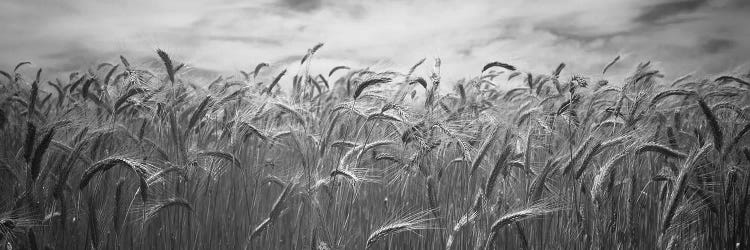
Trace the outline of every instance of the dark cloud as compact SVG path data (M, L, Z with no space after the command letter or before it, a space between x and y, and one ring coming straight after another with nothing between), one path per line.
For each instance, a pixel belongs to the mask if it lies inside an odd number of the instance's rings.
M705 0L681 0L664 3L657 4L644 8L643 12L635 18L635 21L643 23L651 24L656 23L665 19L665 18L680 14L693 12L699 9L705 5L709 1Z
M460 49L456 51L456 53L463 57L468 57L473 55L473 50L470 48L463 48L465 49Z
M551 34L556 36L561 39L566 40L570 40L583 43L587 43L602 39L607 40L617 36L627 35L635 31L624 31L608 33L596 34L590 34L579 32L575 29L558 28L550 27L540 27L539 30L545 31Z
M320 9L322 5L322 0L281 0L279 4L283 7L292 10L302 12L311 12Z
M517 37L511 34L501 34L496 36L488 38L476 39L471 40L467 42L467 45L462 48L455 50L457 54L463 57L470 57L475 55L475 50L479 48L484 48L493 44L500 42L513 40ZM507 33L511 33L510 30L505 30Z
M729 7L736 9L745 9L750 7L750 1L742 0L732 0L728 6Z
M291 64L295 62L299 62L303 56L297 55L289 55L280 58L275 61L274 64L277 65Z
M628 22L617 25L611 25L604 20L605 25L601 28L595 24L584 24L573 22L569 20L574 20L578 17L585 15L583 12L577 11L572 13L563 15L543 21L535 26L535 30L555 36L560 41L569 41L581 43L588 43L600 40L608 40L614 37L621 36L626 36L644 30L640 25L632 25ZM620 23L614 20L609 22Z
M237 42L251 44L260 44L269 45L280 46L282 45L281 41L276 40L272 39L254 36L238 36L226 35L224 36L208 36L207 39L212 40L226 41L233 42Z
M731 40L725 39L709 39L701 44L701 49L705 52L711 54L717 54L715 53L725 52L726 50L731 49L737 46L737 42Z
M42 55L40 59L45 62L51 64L44 67L47 70L55 72L66 72L84 69L86 65L93 65L106 59L116 56L116 53L108 52L103 52L89 48L79 43L71 43L63 46L60 46L58 51Z

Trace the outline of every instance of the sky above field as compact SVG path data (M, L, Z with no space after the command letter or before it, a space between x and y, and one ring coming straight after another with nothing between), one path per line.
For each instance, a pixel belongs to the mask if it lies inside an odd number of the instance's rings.
M701 0L505 0L376 0L364 1L330 0L189 1L181 0L134 0L122 1L100 0L0 0L0 68L10 71L17 62L28 60L50 72L64 72L88 67L102 61L117 62L117 56L123 54L135 61L145 62L156 59L155 49L160 48L170 53L174 60L186 63L195 72L235 73L240 70L251 71L258 62L267 62L275 66L265 74L274 74L284 68L295 70L305 52L320 41L325 43L313 61L312 71L324 72L336 65L403 71L422 58L440 57L443 63L442 74L449 79L477 76L485 62L496 61L510 63L525 71L549 73L562 61L568 65L565 72L599 76L604 65L620 54L622 61L612 68L611 78L632 72L636 63L651 60L671 78L692 72L707 74L748 72L750 56L750 1L740 0L711 1Z

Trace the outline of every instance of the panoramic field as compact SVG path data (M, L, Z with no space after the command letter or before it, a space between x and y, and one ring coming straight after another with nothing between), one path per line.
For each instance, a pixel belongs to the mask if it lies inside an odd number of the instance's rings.
M603 80L620 57L601 63L601 75L561 77L565 63L545 72L530 72L505 62L490 62L474 71L475 77L455 82L441 82L441 59L431 58L415 62L411 68L383 72L340 66L315 76L307 70L323 44L316 45L300 58L300 71L274 70L266 64L207 82L195 82L182 76L184 66L161 49L152 55L159 66L145 67L130 63L126 56L52 80L26 61L0 75L0 244L9 249L544 249L747 249L750 242L748 210L750 182L750 101L748 75L687 76L668 80L648 62L632 66L631 75L621 82Z

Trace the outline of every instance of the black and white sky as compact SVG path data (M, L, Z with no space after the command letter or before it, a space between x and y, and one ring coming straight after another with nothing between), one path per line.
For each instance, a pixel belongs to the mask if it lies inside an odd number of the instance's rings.
M425 57L442 59L444 76L453 79L478 75L483 64L492 61L508 62L526 71L549 73L560 62L568 63L567 73L600 74L602 67L618 54L624 59L612 70L614 75L630 73L638 62L652 61L669 76L676 77L687 73L708 74L748 71L750 60L750 1L746 0L383 0L354 1L350 0L193 0L2 0L0 4L0 67L5 71L20 61L30 61L50 72L63 72L82 69L103 61L115 62L119 54L144 62L156 58L155 49L160 48L170 53L173 58L203 72L228 73L252 69L258 62L267 62L277 67L294 69L307 49L320 42L326 43L313 62L313 70L326 70L338 65L407 71L410 65Z

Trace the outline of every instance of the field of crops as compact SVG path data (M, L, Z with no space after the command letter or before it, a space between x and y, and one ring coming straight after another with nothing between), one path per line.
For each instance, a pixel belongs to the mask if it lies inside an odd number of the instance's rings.
M196 82L184 76L184 66L159 49L155 55L160 67L141 67L124 58L75 72L61 79L47 79L41 68L36 75L19 73L36 71L33 64L21 63L14 69L0 72L0 249L560 249L747 249L750 245L749 191L750 187L750 84L748 75L696 76L667 79L647 62L636 66L623 82L607 82L607 69L618 65L618 58L602 64L601 75L561 77L565 64L546 72L528 72L505 62L491 62L475 71L476 77L456 82L441 82L440 59L421 60L408 69L381 72L340 66L320 75L308 71L322 43L306 52L296 73L268 63L208 82Z

